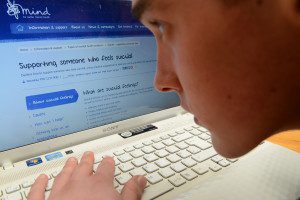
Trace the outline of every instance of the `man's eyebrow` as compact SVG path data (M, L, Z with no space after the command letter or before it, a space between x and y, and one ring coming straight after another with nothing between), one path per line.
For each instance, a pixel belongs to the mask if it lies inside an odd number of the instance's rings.
M132 14L136 19L140 20L145 11L147 11L151 6L151 4L153 0L138 0L138 4L137 2L136 5L133 6L132 10Z

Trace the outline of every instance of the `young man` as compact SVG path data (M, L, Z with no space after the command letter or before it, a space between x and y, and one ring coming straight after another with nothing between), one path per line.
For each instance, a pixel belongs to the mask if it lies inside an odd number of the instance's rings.
M220 154L227 157L238 157L248 152L269 136L281 131L300 128L300 97L299 93L300 89L300 0L190 0L186 1L178 0L133 0L133 14L143 22L154 34L157 40L158 61L155 85L158 90L164 92L176 91L180 95L182 107L194 114L196 123L208 128L212 134L213 145ZM147 181L142 177L135 177L129 181L120 195L113 187L114 162L111 157L104 159L94 176L92 172L93 154L89 153L83 156L79 165L75 159L70 159L61 173L55 181L50 199L139 199ZM43 199L44 192L48 179L44 176L40 176L32 188L29 199Z

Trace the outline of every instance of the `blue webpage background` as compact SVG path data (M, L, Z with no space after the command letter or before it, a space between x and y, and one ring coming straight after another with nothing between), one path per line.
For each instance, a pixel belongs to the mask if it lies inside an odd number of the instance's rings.
M56 0L44 1L6 0L1 6L0 23L0 40L1 68L0 82L1 86L0 141L0 151L11 149L111 123L173 107L179 105L179 99L175 93L164 94L156 92L153 86L156 64L156 47L154 38L148 30L131 17L130 11L131 1L75 0L71 2L66 0L60 1Z

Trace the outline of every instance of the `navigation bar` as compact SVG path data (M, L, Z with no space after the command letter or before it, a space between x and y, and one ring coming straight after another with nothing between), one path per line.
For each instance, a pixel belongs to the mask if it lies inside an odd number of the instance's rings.
M137 23L133 24L115 23L13 23L10 28L12 34L33 34L56 33L93 33L97 32L102 33L126 33L126 32L130 33L134 32L147 33L149 32L147 28L141 24Z

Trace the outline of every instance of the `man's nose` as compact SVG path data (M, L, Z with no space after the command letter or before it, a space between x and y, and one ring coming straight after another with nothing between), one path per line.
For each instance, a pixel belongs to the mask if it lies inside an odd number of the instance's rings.
M154 84L156 89L161 92L167 92L178 91L178 89L174 83L176 79L171 75L170 74L161 72L161 70L157 70L155 78L155 80Z
M158 53L157 57L158 61L157 62L157 66L155 80L154 84L157 90L161 92L166 92L179 91L181 87L180 88L180 83L177 76L174 66L172 57L167 53L169 52L162 53L164 52L158 49Z

